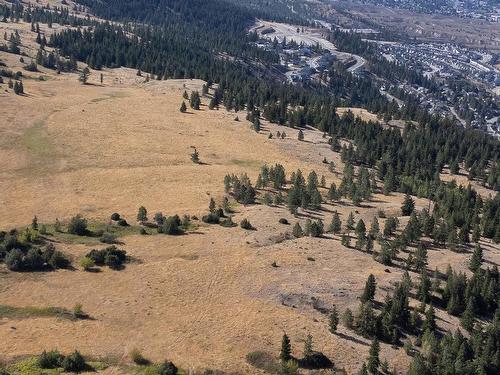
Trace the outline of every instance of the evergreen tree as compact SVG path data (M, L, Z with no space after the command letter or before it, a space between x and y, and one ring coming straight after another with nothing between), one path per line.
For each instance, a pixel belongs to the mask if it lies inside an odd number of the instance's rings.
M142 206L138 209L137 220L139 222L145 222L148 220L147 215L147 211L145 207L143 206Z
M461 317L460 322L461 326L467 330L468 332L472 332L472 331L474 327L474 310L473 303L472 299L468 301L467 307Z
M354 222L355 224L354 216L352 212L351 211L347 219L346 224L346 228L349 230L353 230L354 228Z
M367 360L367 367L368 371L372 374L377 374L380 363L379 354L380 350L380 346L379 341L375 338L372 342L369 352L369 356Z
M187 111L187 107L184 101L181 104L180 111L181 113L185 113Z
M377 237L380 231L380 228L378 220L376 216L373 217L375 218L373 218L369 232L370 237L375 238Z
M428 330L432 332L434 332L435 331L437 327L436 322L435 311L432 305L426 310L425 315L425 319L422 327L422 331L424 331L424 332Z
M285 332L282 337L281 349L280 354L280 359L282 363L285 363L292 359L291 354L291 343L289 337L288 337Z
M366 227L364 222L361 218L357 223L356 225L355 232L358 237L358 238L363 239L366 237Z
M339 321L339 318L337 309L335 305L333 305L332 309L329 316L329 329L331 333L335 333L337 329Z
M36 231L38 230L38 219L36 215L35 215L32 220L31 228Z
M403 216L410 216L413 211L414 211L415 207L415 203L412 197L408 194L406 194L402 205L401 207L401 211Z
M313 352L313 339L311 334L308 334L304 343L304 347L303 356L304 358L308 358L312 356Z
M371 274L370 274L365 284L365 287L362 295L360 299L364 303L369 301L373 301L375 295L376 289L376 282L375 277Z
M199 110L200 109L201 101L199 94L197 91L193 91L191 94L190 100L190 104L191 108L195 110Z
M338 213L336 212L334 212L331 223L330 224L328 228L328 231L335 234L339 234L341 230L341 226L342 224Z
M481 268L483 260L483 252L481 247L479 243L477 243L474 250L473 254L470 259L469 265L469 269L473 272L477 271Z
M89 76L90 76L90 71L88 67L85 67L80 74L79 79L80 83L85 84L87 84Z

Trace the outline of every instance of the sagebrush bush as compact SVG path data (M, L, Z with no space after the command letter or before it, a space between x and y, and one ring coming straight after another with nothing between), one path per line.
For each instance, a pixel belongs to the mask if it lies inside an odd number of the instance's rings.
M249 230L254 229L249 220L245 218L240 222L240 226L242 229Z

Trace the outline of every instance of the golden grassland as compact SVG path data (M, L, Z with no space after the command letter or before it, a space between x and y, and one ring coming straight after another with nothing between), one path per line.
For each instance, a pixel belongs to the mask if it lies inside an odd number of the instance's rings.
M136 260L121 271L84 272L77 263L91 248L102 247L94 240L77 240L57 233L49 237L59 249L71 257L76 269L37 273L11 273L0 267L0 304L10 311L44 311L53 306L69 311L79 303L92 319L74 320L35 313L0 315L0 360L8 361L56 348L67 354L76 349L89 356L116 359L108 373L128 373L129 353L135 347L155 362L169 358L185 370L211 368L247 374L258 372L244 361L247 353L262 349L277 355L284 330L291 336L295 356L299 356L308 332L314 336L315 347L325 353L338 367L355 374L367 356L370 342L341 326L336 336L328 332L328 317L317 308L336 304L341 311L348 307L355 311L368 274L377 276L379 302L402 276L402 270L375 263L370 255L341 246L338 237L290 239L291 227L298 220L304 223L305 217L294 218L284 207L270 207L260 204L251 206L235 205L235 223L247 217L258 230L254 231L201 224L184 236L140 235L136 226L120 234L121 247ZM322 159L335 162L337 172L343 169L339 154L332 152L321 133L311 129L305 130L305 142L297 141L297 130L264 122L260 134L255 133L243 113L229 113L222 109L209 111L205 97L200 111L179 112L183 91L201 90L202 80L146 81L130 69L103 70L104 81L101 85L98 72L93 72L88 85L79 85L76 74L57 75L41 68L39 73L23 72L26 95L17 97L5 84L0 85L0 229L26 226L36 214L41 223L51 224L58 218L64 222L79 212L94 222L107 223L112 212L118 212L134 225L138 206L145 205L151 218L154 213L202 215L207 212L210 196L220 203L224 195L222 178L229 173L247 173L254 182L262 164L283 163L288 173L299 168L306 174L313 169L329 183L339 183L342 174L329 172ZM380 209L388 215L399 215L403 195L374 195L372 200L358 208L347 202L323 205L322 210L311 214L329 224L334 210L339 212L344 223L350 211L368 224ZM470 254L440 249L429 250L429 268L444 271L448 264L464 271ZM390 368L405 369L410 360L403 351L382 343L381 358L389 360ZM457 319L437 310L441 328L457 327ZM498 248L483 242L487 261L499 264ZM15 70L22 70L18 57L0 52L0 58ZM195 164L189 159L194 146L199 151L202 164ZM287 139L269 139L267 134L285 130ZM427 207L428 200L417 199L417 208ZM292 225L277 223L280 217L286 218Z

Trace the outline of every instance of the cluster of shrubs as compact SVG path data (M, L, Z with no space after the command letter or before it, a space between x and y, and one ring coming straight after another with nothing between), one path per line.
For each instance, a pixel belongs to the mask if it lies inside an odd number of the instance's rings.
M111 220L115 222L116 222L117 225L125 227L129 226L128 222L117 213L113 213L111 216Z
M127 262L128 258L127 259L126 251L118 249L116 246L113 245L101 250L95 249L91 250L86 256L82 262L82 266L87 270L91 269L94 266L107 266L115 270L123 268L123 263Z
M134 363L140 366L146 366L153 365L154 369L154 373L161 375L178 375L178 369L173 362L166 360L160 364L151 364L151 361L144 357L138 349L134 349L130 352L130 356Z
M183 234L186 228L189 227L190 219L189 217L185 216L182 222L178 215L166 217L160 214L162 216L155 216L155 219L158 225L158 233L169 235L179 235Z
M44 246L42 241L38 235L38 231L28 227L25 231L19 232L15 229L8 232L0 232L0 261L3 260L9 270L18 272L25 271L40 271L50 269L67 268L70 264L69 259L62 253L56 250L53 244L50 243Z
M90 367L86 362L83 356L77 351L71 354L66 356L60 353L56 350L47 352L45 350L38 358L38 366L43 369L53 369L62 368L66 372L71 372L78 373L89 369Z

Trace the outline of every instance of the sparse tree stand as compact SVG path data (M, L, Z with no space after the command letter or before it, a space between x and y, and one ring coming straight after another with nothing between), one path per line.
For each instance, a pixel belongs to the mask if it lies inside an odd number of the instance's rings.
M82 71L79 77L79 79L80 83L85 84L83 85L87 84L89 76L90 76L90 71L88 67L85 67Z

